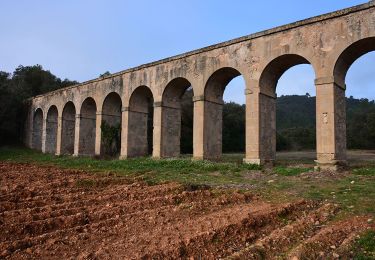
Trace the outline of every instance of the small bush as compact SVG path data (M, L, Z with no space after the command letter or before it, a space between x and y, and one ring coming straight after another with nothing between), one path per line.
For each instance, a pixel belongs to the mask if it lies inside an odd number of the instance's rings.
M106 155L113 156L117 155L120 153L121 145L120 140L121 142L121 127L119 123L115 125L110 125L105 121L104 120L101 126L102 134L102 140L103 148L105 152Z

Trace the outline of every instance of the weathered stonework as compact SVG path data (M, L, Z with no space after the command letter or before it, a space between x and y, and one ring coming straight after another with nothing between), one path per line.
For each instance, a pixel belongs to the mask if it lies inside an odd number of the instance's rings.
M97 155L105 153L102 147L101 134L101 125L103 120L112 124L121 123L121 158L147 155L150 150L149 144L151 140L147 140L147 126L153 104L153 127L152 149L154 158L176 157L180 154L181 116L180 105L181 94L191 85L194 93L194 158L199 159L217 158L221 156L222 136L222 115L223 93L228 82L238 75L242 75L246 84L246 162L262 164L274 162L276 148L275 103L277 82L283 73L293 66L300 64L311 64L315 72L317 95L316 103L317 149L317 164L322 167L335 168L346 163L345 94L345 76L352 63L362 55L375 49L375 2L364 4L236 39L123 71L104 78L100 78L32 98L28 117L25 140L28 146L44 151L58 154Z

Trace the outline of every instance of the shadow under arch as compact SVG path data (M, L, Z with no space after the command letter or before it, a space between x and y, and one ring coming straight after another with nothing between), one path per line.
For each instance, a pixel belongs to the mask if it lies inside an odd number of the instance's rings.
M97 106L95 101L92 97L88 97L83 101L80 112L80 125L79 138L79 142L78 155L86 155L93 156L95 153L96 129L96 120Z
M41 151L42 149L42 142L43 122L43 112L41 108L39 108L35 110L33 117L33 124L32 143L32 148Z
M62 114L61 145L61 153L64 154L73 154L74 152L75 129L76 119L76 109L74 104L71 100L65 104Z
M127 137L122 137L127 139L127 157L137 157L146 156L152 154L153 144L153 107L154 101L153 94L150 88L146 86L138 86L132 93L129 100L128 116L127 128L128 126Z
M188 119L185 117L189 116L189 113L184 113L183 109L189 110L189 101L192 101L194 94L191 84L187 79L180 77L172 80L168 83L163 92L161 108L161 146L160 157L179 157L181 153L181 147L184 140L192 139L192 133L182 133L183 129L183 124L187 124ZM186 100L182 100L185 94L187 93ZM185 135L191 134L191 137L187 136L182 136ZM188 103L183 105L184 101ZM191 127L192 125L192 117L191 119ZM185 118L182 118L184 114Z
M52 105L49 109L47 113L46 128L45 153L56 153L57 141L58 118L58 111L56 106Z
M101 135L101 155L112 156L118 156L120 153L121 144L122 108L122 100L120 96L117 92L110 92L104 100L102 110Z

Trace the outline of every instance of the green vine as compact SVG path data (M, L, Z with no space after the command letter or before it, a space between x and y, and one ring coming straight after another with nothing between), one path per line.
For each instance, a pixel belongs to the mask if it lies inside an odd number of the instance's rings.
M110 125L105 121L104 120L101 126L102 137L102 141L104 152L107 155L114 156L119 154L120 153L121 145L120 140L121 142L121 127L120 123L117 124L112 126Z

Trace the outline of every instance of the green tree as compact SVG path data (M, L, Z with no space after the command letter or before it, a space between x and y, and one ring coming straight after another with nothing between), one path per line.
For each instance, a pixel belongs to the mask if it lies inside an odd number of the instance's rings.
M64 87L66 87L78 83L75 81L71 81L67 79L63 80L59 79L49 71L43 69L41 65L29 66L25 66L19 65L12 74L5 72L0 72L0 145L2 144L19 142L22 135L23 127L25 120L25 100L31 97L38 95Z

